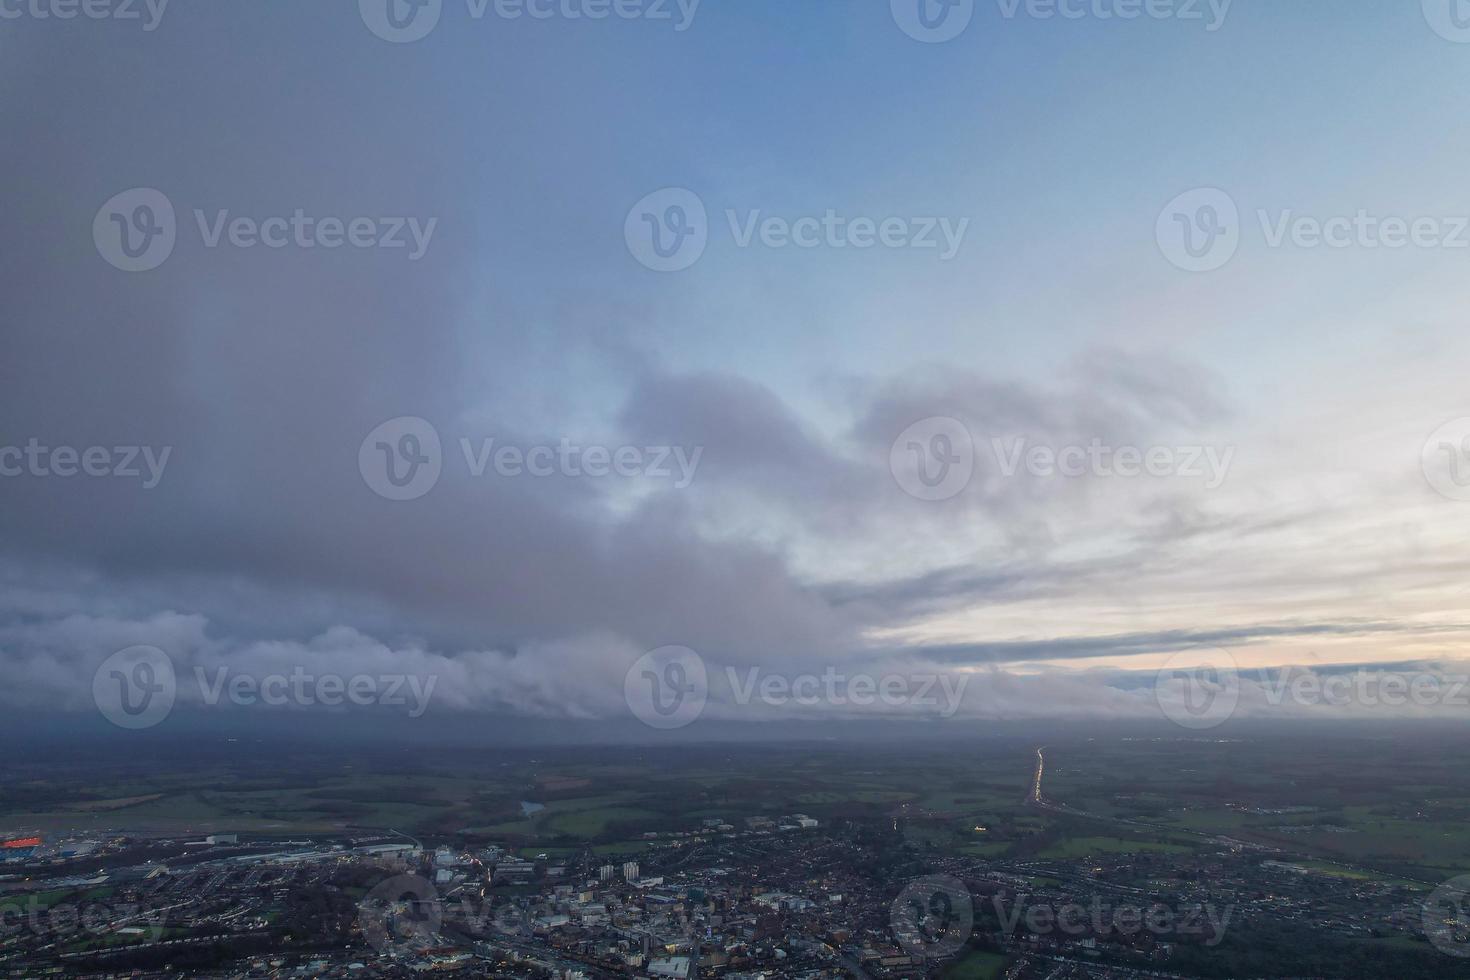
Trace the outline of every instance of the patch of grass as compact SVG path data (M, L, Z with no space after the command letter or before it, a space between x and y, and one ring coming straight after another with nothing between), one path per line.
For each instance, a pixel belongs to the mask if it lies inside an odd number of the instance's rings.
M994 953L979 951L972 951L946 969L942 976L942 980L999 980L1008 961L1006 956Z
M547 821L546 826L551 832L586 838L603 834L612 823L657 819L658 815L651 811L634 807L624 807L610 806L559 814Z
M1112 837L1086 837L1082 838L1068 838L1042 851L1041 857L1055 859L1078 859L1100 854L1123 854L1148 852L1177 854L1188 853L1191 849L1182 845L1151 841Z

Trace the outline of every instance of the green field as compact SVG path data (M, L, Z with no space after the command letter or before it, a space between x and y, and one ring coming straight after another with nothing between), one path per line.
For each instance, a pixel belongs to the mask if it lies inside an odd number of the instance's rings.
M101 763L90 756L0 773L0 825L49 833L80 831L176 836L231 832L282 837L392 831L423 837L467 837L534 852L590 846L608 854L635 853L653 839L703 830L702 821L717 818L743 829L745 819L807 813L828 827L845 821L892 827L917 850L1000 862L1023 859L1068 861L1117 854L1164 855L1240 842L1257 843L1319 873L1364 875L1382 881L1438 881L1470 870L1470 778L1448 744L1364 737L1345 749L1342 740L1173 738L1053 739L1046 745L1045 798L1065 809L1038 808L1026 800L1035 762L1036 742L1012 738L981 739L959 746L942 743L844 748L841 744L695 750L666 755L635 748L375 753L229 748L162 762L134 755ZM520 801L535 801L545 808L525 816Z
M980 951L971 951L958 961L946 969L942 976L942 980L997 980L1002 974L1008 961L1007 957L999 954Z
M1107 837L1076 837L1067 839L1040 852L1042 857L1061 859L1078 859L1101 855L1139 853L1188 853L1191 848L1175 844L1125 838Z

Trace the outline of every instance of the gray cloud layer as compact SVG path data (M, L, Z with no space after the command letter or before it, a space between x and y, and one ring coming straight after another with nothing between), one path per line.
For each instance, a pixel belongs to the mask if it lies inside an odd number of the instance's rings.
M780 372L689 367L606 281L621 269L620 212L645 188L618 162L639 152L637 137L616 127L618 97L608 84L628 51L560 31L482 62L472 40L444 32L439 58L409 57L328 11L289 5L262 16L239 8L175 9L167 28L145 37L105 25L18 22L4 28L0 120L5 222L0 223L0 446L171 447L167 470L156 489L120 478L0 478L0 656L7 705L86 710L95 665L118 648L149 643L192 665L271 673L304 663L337 670L436 675L445 708L549 717L617 718L627 665L649 648L683 643L721 666L949 668L1161 653L1183 646L1342 638L1385 642L1430 631L1350 611L1375 558L1296 550L1301 535L1332 537L1333 504L1239 485L1208 495L1197 483L1006 477L987 448L991 435L1051 444L1170 445L1219 442L1238 420L1236 397L1216 370L1153 352L1096 347L1054 360L1044 381L1003 375L978 364L894 364L891 373L815 377L803 394L769 380ZM192 228L194 208L213 214L413 215L440 219L431 252L414 264L395 252L204 249ZM682 491L652 480L469 478L458 461L458 438L703 448L696 480ZM134 185L167 189L188 238L161 269L131 276L100 262L89 233L99 205ZM379 422L405 414L430 419L445 439L446 475L425 499L393 503L371 493L357 469L358 444ZM935 415L960 419L977 438L976 474L963 494L937 505L905 496L888 470L893 439L910 424ZM1150 705L1109 674L993 672L975 711L1136 716ZM1276 582L1299 582L1298 557L1336 602L1288 616L1273 607ZM1404 575L1450 567L1443 553L1414 553ZM1259 542L1260 567L1220 547L1225 540ZM1250 479L1284 459L1267 454Z

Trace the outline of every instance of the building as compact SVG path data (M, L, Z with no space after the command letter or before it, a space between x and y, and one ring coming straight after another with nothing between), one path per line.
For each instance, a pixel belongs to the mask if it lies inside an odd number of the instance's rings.
M30 837L16 838L0 841L0 862L19 861L30 858L42 844L42 838L38 836Z
M648 963L648 971L652 976L677 978L685 980L690 976L690 970L691 960L686 955L653 959Z

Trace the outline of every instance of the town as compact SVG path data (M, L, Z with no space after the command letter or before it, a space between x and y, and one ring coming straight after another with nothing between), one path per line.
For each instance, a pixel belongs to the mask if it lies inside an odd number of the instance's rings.
M1137 853L1083 861L927 855L904 842L907 822L924 816L907 812L883 824L828 827L800 812L778 818L704 819L686 831L654 832L637 860L610 861L588 849L567 858L393 835L274 842L218 833L196 841L117 837L13 840L0 875L0 977L21 980L53 976L158 978L184 976L219 978L486 976L579 980L604 977L693 978L921 978L959 975L1024 980L1188 977L1232 936L1245 942L1298 922L1345 939L1416 934L1422 896L1403 885L1325 874L1234 844L1186 855Z

